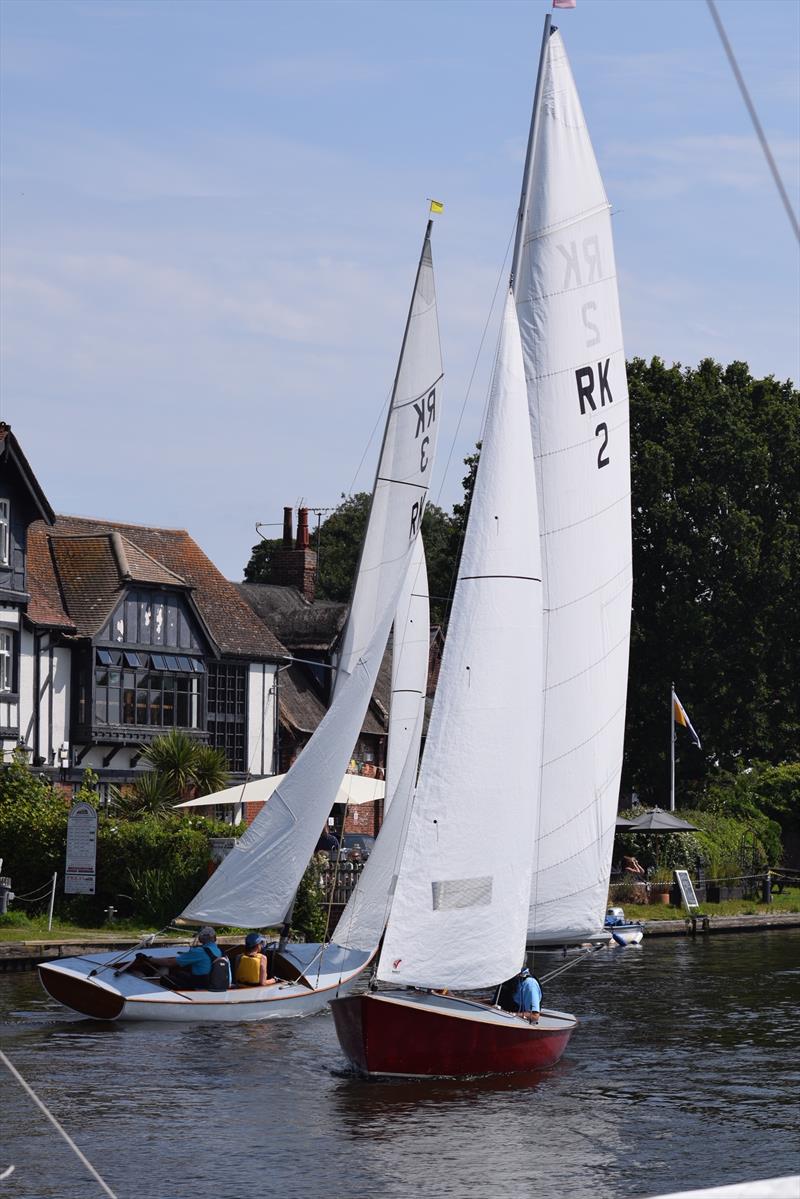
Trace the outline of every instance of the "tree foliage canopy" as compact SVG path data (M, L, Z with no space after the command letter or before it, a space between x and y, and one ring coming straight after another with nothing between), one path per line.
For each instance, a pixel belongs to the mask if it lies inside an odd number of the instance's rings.
M701 803L710 783L732 778L757 761L773 766L797 761L800 738L800 689L797 685L800 608L795 595L800 571L800 395L790 382L753 378L745 362L723 366L709 359L692 369L636 358L627 364L630 395L634 590L623 793L635 789L643 799L665 806L669 785L670 688L673 682L703 742L698 751L679 730L677 748L680 803ZM481 447L465 460L464 498L449 514L430 504L423 522L434 622L445 622ZM347 498L322 526L319 596L344 601L349 598L369 506L366 492ZM772 782L782 795L783 815L799 806L795 775ZM247 568L249 579L259 567L255 553Z
M666 366L656 357L649 364L638 358L628 364L631 416L634 593L626 749L627 779L640 793L662 801L668 786L668 731L670 686L673 682L702 740L702 752L679 740L680 777L684 788L699 790L712 766L735 769L758 758L775 763L796 758L800 720L797 668L800 623L794 591L800 563L800 446L798 442L798 391L771 378L754 380L744 362L725 367L706 359L696 369Z

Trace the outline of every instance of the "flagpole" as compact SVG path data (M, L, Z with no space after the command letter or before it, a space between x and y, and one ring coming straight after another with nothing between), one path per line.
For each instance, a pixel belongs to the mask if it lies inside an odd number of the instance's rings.
M675 811L675 701L674 682L671 683L670 706L670 802L670 811Z

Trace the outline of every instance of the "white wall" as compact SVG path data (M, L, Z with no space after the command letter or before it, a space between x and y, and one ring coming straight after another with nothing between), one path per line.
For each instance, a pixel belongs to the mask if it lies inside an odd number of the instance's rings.
M58 754L61 745L69 739L68 727L70 695L71 651L68 647L52 645L53 640L51 634L43 634L38 645L39 667L39 729L38 752L47 767L60 765ZM30 630L23 629L21 637L20 684L20 736L32 756L38 751L35 742L36 679L35 658L36 637Z
M251 663L249 669L248 700L247 761L249 773L256 776L273 774L274 725L275 725L274 689L276 665L267 663Z

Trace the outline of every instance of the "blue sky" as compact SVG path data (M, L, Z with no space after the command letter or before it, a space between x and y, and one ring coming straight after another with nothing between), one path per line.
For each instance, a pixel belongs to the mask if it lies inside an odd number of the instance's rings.
M240 578L259 522L280 522L283 505L333 506L342 492L370 486L377 447L369 438L391 385L430 195L446 202L433 235L445 371L445 410L433 496L447 508L460 495L461 461L478 434L496 321L476 358L515 214L543 16L544 0L414 0L355 3L170 0L2 0L0 415L13 426L53 506L60 512L187 528L229 577ZM613 209L626 353L694 364L702 357L747 360L755 373L798 378L798 249L703 0L579 0L576 11L557 13ZM790 194L797 204L800 6L792 0L717 0L721 15ZM477 361L475 379L460 430L456 422Z

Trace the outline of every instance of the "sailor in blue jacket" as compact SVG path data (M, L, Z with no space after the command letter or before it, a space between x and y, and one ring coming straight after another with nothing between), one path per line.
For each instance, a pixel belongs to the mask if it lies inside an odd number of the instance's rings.
M526 966L519 974L514 992L513 999L516 1005L518 1014L530 1022L538 1022L541 1007L542 993L539 983L530 973Z
M213 961L221 956L221 951L216 944L216 932L211 926L205 926L198 932L195 945L179 953L172 959L166 959L166 964L170 965L169 974L170 980L179 986L205 990L208 986Z

